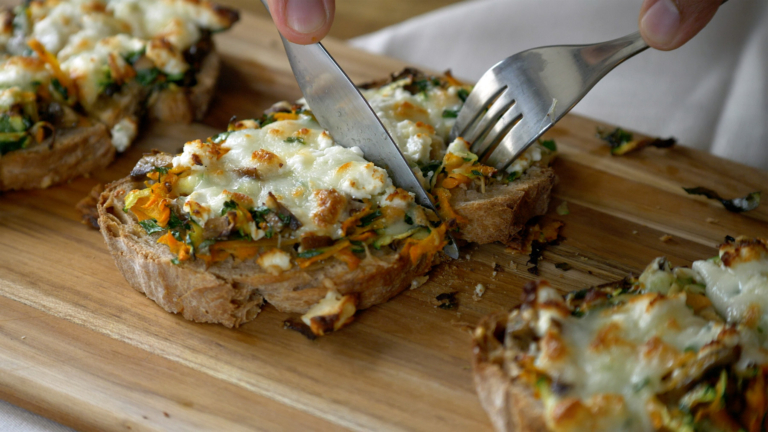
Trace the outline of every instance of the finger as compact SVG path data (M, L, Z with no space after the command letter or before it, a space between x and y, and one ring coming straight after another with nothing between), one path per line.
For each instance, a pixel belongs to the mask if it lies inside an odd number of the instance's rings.
M328 34L334 17L335 9L335 0L268 0L271 15L278 29L287 40L299 44L311 44L319 41Z
M644 0L640 13L639 26L641 34L646 42L652 47L662 50L672 50L681 46L702 30L713 17L723 0Z

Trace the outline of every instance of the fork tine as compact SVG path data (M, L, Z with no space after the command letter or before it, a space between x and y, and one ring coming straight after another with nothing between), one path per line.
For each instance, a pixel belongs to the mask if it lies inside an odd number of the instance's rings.
M463 137L476 122L479 117L484 114L487 108L494 103L506 89L506 85L499 83L497 78L490 71L485 73L475 86L467 98L450 133L450 140L452 141L459 136Z
M509 91L503 91L488 109L488 111L477 120L474 126L467 131L461 136L470 143L477 143L481 141L501 117L510 109L514 106L515 102Z
M490 155L485 163L499 170L505 170L513 163L515 159L534 143L547 128L540 129L532 126L530 118L523 118L504 136Z
M523 115L518 104L514 104L503 112L501 116L495 119L489 132L480 140L473 143L471 150L474 153L482 160L484 156L493 151L499 141L519 122Z

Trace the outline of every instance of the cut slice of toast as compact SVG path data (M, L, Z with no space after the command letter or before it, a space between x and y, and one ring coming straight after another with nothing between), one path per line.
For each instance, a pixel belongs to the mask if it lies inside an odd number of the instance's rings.
M474 330L472 350L475 386L481 401L497 431L522 432L557 431L669 431L724 430L762 431L768 428L768 353L763 325L768 321L768 313L762 305L768 292L768 243L765 239L729 238L720 248L720 257L694 262L692 268L674 267L664 258L656 258L639 277L560 295L544 281L529 283L524 289L523 303L508 313L495 313L484 318Z
M0 190L43 188L75 178L107 166L113 160L115 153L107 128L102 124L94 124L90 126L57 130L52 137L41 143L26 149L14 151L0 157Z
M100 198L98 208L100 229L120 271L133 288L145 294L169 312L182 314L187 319L198 322L218 323L234 328L255 318L265 301L284 312L303 313L326 296L330 290L343 295L353 294L357 299L357 309L363 309L385 302L411 285L412 281L428 272L438 259L423 258L415 265L404 256L387 248L369 251L371 256L364 259L356 270L350 272L344 262L333 260L324 261L306 270L295 268L277 275L266 272L253 260L237 262L232 259L209 266L198 260L173 264L174 256L165 245L156 243L160 234L148 235L132 214L123 211L125 197L131 190L144 188L144 178L140 175L122 179L107 186ZM519 231L517 211L524 215L537 215L545 211L555 176L550 168L537 169L518 182L497 186L489 200L479 195L475 204L466 197L461 197L472 211L466 213L470 220L468 232L482 232L483 228L474 225L494 216L499 230L506 220L513 224L502 231L510 233ZM136 173L146 173L156 166L170 166L170 155L147 155L137 164Z
M343 295L351 295L357 298L357 308L363 309L386 301L410 286L412 280L428 271L436 258L424 258L414 265L407 257L388 250L370 250L370 256L362 261L356 270L349 271L345 263L330 260L303 270L297 267L277 275L267 272L253 260L238 262L229 260L208 266L200 260L173 263L174 256L165 245L158 243L159 234L149 235L137 222L134 216L123 211L125 195L130 191L144 186L141 176L123 179L108 185L102 194L98 205L100 229L120 271L132 287L145 294L168 312L177 313L192 321L223 324L228 327L236 327L256 318L265 300L283 312L303 313L326 296L331 289ZM169 155L154 155L143 158L136 167L170 165Z

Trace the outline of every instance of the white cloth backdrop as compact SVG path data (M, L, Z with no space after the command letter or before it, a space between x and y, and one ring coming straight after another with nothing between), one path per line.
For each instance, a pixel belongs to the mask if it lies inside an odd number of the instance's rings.
M710 25L689 44L673 52L648 51L621 66L602 80L573 111L591 117L651 134L677 137L682 143L768 170L768 2L764 0L732 0L723 7ZM460 3L353 40L355 46L437 70L452 69L456 76L471 80L477 80L485 70L502 58L525 49L543 45L589 43L619 37L637 30L637 18L640 2L633 0L474 0ZM70 429L0 400L0 432L66 432Z
M573 110L577 113L653 135L675 136L681 143L768 170L768 0L732 0L723 6L708 27L686 45L672 52L649 50L628 61L606 76ZM640 0L476 0L459 3L353 40L351 44L369 51L387 55L436 70L451 69L457 77L475 81L490 67L502 58L526 49L544 45L592 43L620 37L637 30Z

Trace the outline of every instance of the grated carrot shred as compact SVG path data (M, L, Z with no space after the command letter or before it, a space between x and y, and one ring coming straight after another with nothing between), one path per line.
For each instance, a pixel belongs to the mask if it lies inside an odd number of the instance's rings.
M323 251L323 253L313 257L307 258L297 258L296 261L300 268L306 268L314 263L331 257L337 253L351 246L350 240L344 239L329 247Z
M462 216L455 211L450 204L451 193L447 189L441 188L437 188L435 192L437 196L439 205L438 211L443 220L447 221L453 219L459 226L466 225L469 221L468 219Z
M413 265L416 265L425 254L430 261L434 254L441 250L448 243L445 239L446 228L446 224L441 224L438 228L433 228L428 236L421 240L416 240L409 238L406 242L401 254L405 255L409 257Z
M274 113L273 115L276 120L297 120L299 115L294 112L288 113L281 112L277 112L279 113Z
M168 246L170 250L173 254L177 255L179 261L183 261L188 260L191 256L191 250L190 246L184 243L179 241L174 237L170 231L159 238L157 242Z
M347 235L355 228L356 228L361 218L372 212L371 211L371 205L369 200L364 200L365 207L359 211L343 222L341 227L343 235Z
M48 64L54 76L58 80L61 85L67 89L68 96L72 97L77 94L74 84L70 78L61 69L57 58L44 47L37 39L32 38L27 41L28 46L35 52L37 53L41 60Z
M247 240L229 240L217 242L210 246L209 249L212 261L217 262L224 261L230 256L240 261L255 257L260 253L260 246L255 242Z

